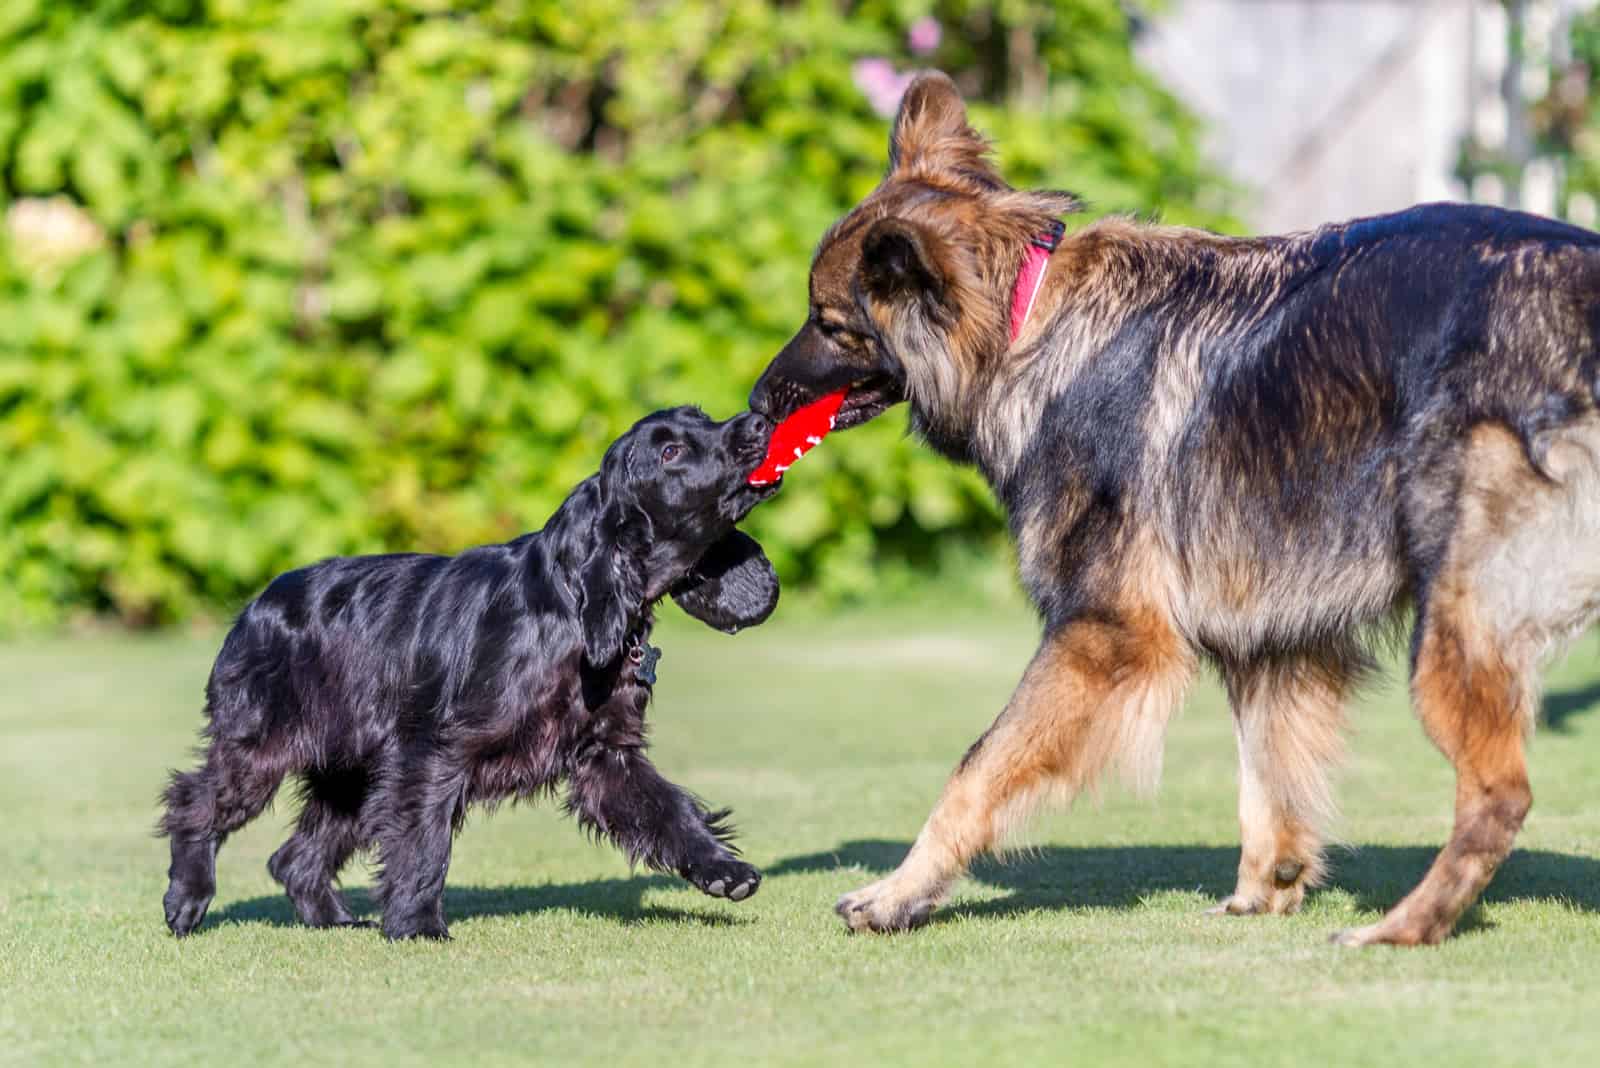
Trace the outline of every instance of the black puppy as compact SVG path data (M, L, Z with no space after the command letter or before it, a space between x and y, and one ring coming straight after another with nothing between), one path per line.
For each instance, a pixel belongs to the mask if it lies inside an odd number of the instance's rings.
M566 780L568 809L592 832L609 837L635 862L680 875L707 894L741 900L756 892L761 874L732 851L726 812L708 812L693 796L664 779L645 757L644 713L653 681L652 605L668 592L689 614L729 633L766 620L778 600L778 579L758 544L733 528L770 491L750 488L745 478L764 457L772 425L753 413L717 425L697 409L677 408L642 419L607 450L599 473L581 483L540 532L452 557L408 554L333 559L279 576L243 612L224 642L208 683L203 766L171 776L159 830L172 839L165 922L180 937L199 925L215 892L215 854L226 836L260 813L290 772L302 778L304 803L294 832L268 863L303 922L316 927L356 923L333 882L353 851L376 846L383 931L391 938L448 937L441 904L452 841L470 803L533 795Z

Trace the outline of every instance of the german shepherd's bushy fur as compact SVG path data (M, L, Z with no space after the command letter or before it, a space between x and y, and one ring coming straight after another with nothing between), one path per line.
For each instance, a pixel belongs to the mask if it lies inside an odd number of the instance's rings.
M1293 912L1323 875L1322 842L1333 809L1328 778L1342 747L1344 699L1372 665L1367 642L1413 609L1411 691L1425 729L1458 771L1455 833L1421 884L1378 924L1340 936L1348 944L1438 942L1503 861L1532 802L1522 747L1535 717L1540 661L1600 613L1600 236L1556 222L1484 206L1434 205L1289 236L1242 239L1113 219L1086 226L1060 244L1021 336L1010 341L1006 311L1027 243L1074 203L1068 194L1010 189L992 167L950 80L932 73L912 83L893 128L886 180L823 238L812 269L810 318L755 385L751 407L777 418L827 389L852 386L839 423L849 427L908 400L915 431L942 454L978 466L1007 510L1025 586L1044 618L1044 641L1005 711L964 757L904 864L888 877L839 902L851 929L896 930L923 922L973 856L993 846L1041 798L1072 795L1117 762L1146 784L1157 776L1165 725L1200 660L1219 668L1233 703L1241 765L1242 852L1236 891L1217 907L1226 913Z

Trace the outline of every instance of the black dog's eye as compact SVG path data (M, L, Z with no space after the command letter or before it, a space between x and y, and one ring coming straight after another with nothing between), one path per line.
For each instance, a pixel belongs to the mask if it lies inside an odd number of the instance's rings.
M683 446L677 443L671 443L662 448L661 459L664 464L669 464L674 462L680 458L683 452Z

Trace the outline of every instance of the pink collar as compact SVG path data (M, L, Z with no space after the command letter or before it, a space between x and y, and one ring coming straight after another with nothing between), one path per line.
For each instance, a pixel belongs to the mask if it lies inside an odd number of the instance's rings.
M1010 318L1010 341L1014 343L1022 331L1042 283L1048 258L1058 246L1064 232L1064 224L1056 219L1050 229L1032 239L1025 253L1022 265L1013 289Z

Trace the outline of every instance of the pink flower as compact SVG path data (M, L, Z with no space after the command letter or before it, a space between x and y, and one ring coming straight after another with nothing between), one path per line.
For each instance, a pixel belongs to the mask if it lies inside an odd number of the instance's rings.
M859 59L852 67L852 77L855 84L862 92L875 112L884 117L891 117L895 114L901 97L914 75L897 73L889 60L881 57Z
M935 17L928 15L919 19L910 26L907 37L908 46L913 53L919 55L926 55L936 50L942 40L942 26Z

